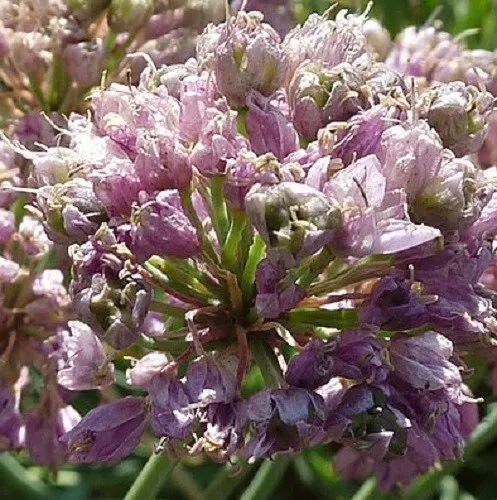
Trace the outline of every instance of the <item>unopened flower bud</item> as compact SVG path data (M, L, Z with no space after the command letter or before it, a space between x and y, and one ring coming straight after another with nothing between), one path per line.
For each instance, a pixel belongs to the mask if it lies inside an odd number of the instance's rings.
M460 81L434 88L427 115L429 123L438 133L445 148L449 148L458 156L464 156L478 151L483 143L487 127L486 122L486 117L493 107L493 96L487 92L481 92L475 87L465 85Z
M139 330L145 319L151 299L150 288L140 277L123 270L118 279L109 279L99 274L94 275L90 287L79 293L75 301L76 310L81 316L103 340L116 349L122 349L128 347L134 343L139 333Z
M320 63L311 62L302 64L297 70L289 87L289 99L295 128L305 139L314 140L319 130L329 123L347 120L362 110L369 107L368 96L364 89L364 82L360 72L351 65L346 63L341 64L331 69L324 67Z
M375 19L368 19L364 24L362 30L366 38L368 46L377 54L377 60L383 61L388 54L392 41L389 32Z
M273 186L254 186L247 196L246 203L248 213L251 221L269 246L287 249L297 261L316 252L324 246L330 243L333 238L335 231L341 227L342 219L340 209L329 201L324 194L308 186L292 182L283 182Z
M130 454L139 443L148 420L148 412L145 398L127 397L111 403L99 406L88 413L76 427L62 437L61 441L67 445L69 454L70 460L76 463L112 463L120 460Z
M477 168L469 160L452 158L444 161L437 176L433 178L423 191L414 199L410 209L410 213L413 221L422 223L445 230L457 230L462 231L477 219L482 209L488 200L491 193L483 184Z
M217 83L221 92L225 95L231 105L235 107L243 107L246 103L246 97L249 90L253 89L265 96L270 96L281 86L283 75L284 60L279 37L272 27L262 22L260 14L255 12L247 13L241 12L236 17L231 19L223 26L217 46L214 52L214 64Z
M102 220L103 208L95 198L91 183L81 178L76 178L66 183L53 186L45 186L39 189L37 197L38 204L44 216L44 223L49 236L54 242L65 243L80 242L85 240L87 236L94 233Z
M103 68L104 52L103 44L101 39L97 39L89 42L82 42L65 46L63 54L64 59L69 76L78 84L84 86L90 86L99 82Z

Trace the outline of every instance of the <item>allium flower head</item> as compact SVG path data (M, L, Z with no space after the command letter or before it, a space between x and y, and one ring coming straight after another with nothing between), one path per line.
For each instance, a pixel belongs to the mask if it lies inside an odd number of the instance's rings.
M222 25L209 25L195 44L207 8L220 21L219 5L182 1L114 0L46 7L40 20L49 31L33 29L33 11L23 19L16 18L18 2L2 16L7 43L0 51L11 61L15 53L37 98L29 106L74 113L65 118L28 113L0 145L0 450L26 448L33 459L54 469L65 463L116 463L132 453L145 435L157 437L160 449L174 456L205 454L218 462L253 461L330 444L337 469L348 479L374 472L382 489L405 484L438 462L456 459L477 422L476 399L465 385L467 355L494 363L497 344L494 239L497 235L497 168L493 168L492 123L495 60L490 54L465 50L462 42L430 26L405 30L385 55L389 38L378 23L344 11L313 16L282 39L257 12L242 12L239 1ZM80 418L66 402L74 391L104 390L102 401ZM121 56L128 50L148 52L133 59L132 70L144 72L126 78ZM86 93L91 113L77 114ZM90 92L104 66L109 77ZM58 79L48 100L44 83ZM86 36L107 16L97 36ZM175 43L187 38L184 54ZM158 67L154 63L171 60L175 65ZM472 78L468 69L474 62L478 71Z

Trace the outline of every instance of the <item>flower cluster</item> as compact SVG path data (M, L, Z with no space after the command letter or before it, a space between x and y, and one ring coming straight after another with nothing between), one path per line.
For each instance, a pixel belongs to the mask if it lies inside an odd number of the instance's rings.
M467 50L463 43L465 36L471 36L473 31L466 32L464 36L454 37L443 31L435 24L421 28L411 27L405 29L399 36L391 48L385 62L391 68L417 78L420 85L425 87L444 83L459 82L484 88L494 96L497 96L497 56L495 52L480 49L474 50ZM489 134L484 146L478 150L478 163L483 167L489 167L497 164L497 153L495 146L497 115L494 111L488 118ZM461 106L465 106L470 110L472 103L459 98L454 94L448 94L440 101L439 105L451 110L452 119L457 120L456 116Z
M77 321L68 321L71 317L71 299L64 285L64 275L60 269L51 268L54 258L54 249L40 221L29 215L22 216L22 205L25 201L17 190L22 178L21 172L12 166L1 173L5 175L0 198L0 336L0 451L25 447L33 461L53 469L68 461L68 448L58 439L79 422L81 417L70 404L70 394L65 388L72 390L74 386L74 378L70 375L72 360L81 358L80 350L83 340L94 337L91 331L86 325ZM101 354L106 358L100 343ZM109 374L113 367L109 364Z
M495 168L484 169L477 160L485 141L494 98L481 82L453 81L423 85L411 77L419 44L404 36L383 63L380 49L387 36L379 24L341 10L334 19L316 14L282 38L260 13L240 11L218 25L209 25L197 40L195 57L180 65L145 68L137 85L114 83L91 92L91 116L70 115L57 143L33 152L14 142L7 145L29 161L28 189L36 193L30 211L41 223L53 245L66 250L71 262L70 298L78 321L45 327L51 316L42 310L47 300L29 302L16 283L1 290L6 314L37 310L26 334L12 337L35 343L44 365L38 371L55 382L46 385L52 398L41 396L36 429L53 429L42 434L59 454L49 462L112 463L132 453L147 431L161 439L161 447L173 455L205 453L217 461L269 459L276 453L295 453L318 444L341 446L334 460L345 477L356 477L374 471L383 489L407 482L439 461L455 459L478 420L477 401L464 382L469 374L463 356L476 352L495 359L497 340L495 293L489 286L497 224L497 179ZM127 382L133 394L95 407L75 425L61 424L60 412L66 392L105 388L114 382L114 362L127 366ZM12 377L0 370L7 403L0 407L0 430L6 418L25 423L29 450L29 418L19 416L20 376ZM8 214L4 229L7 252L16 252L22 233ZM246 376L260 370L265 382L247 395ZM38 363L13 354L14 345L3 350L20 367ZM452 44L441 34L437 50L452 53ZM44 276L31 280L29 291L43 290ZM15 178L9 178L1 193L15 192ZM6 449L21 445L18 435L9 439ZM420 66L429 60L424 53L418 57Z
M149 58L157 65L182 63L194 54L197 36L209 22L219 22L224 16L225 9L223 0L88 0L49 0L42 2L35 0L1 0L0 5L0 73L5 121L1 125L4 129L12 125L9 119L21 116L28 111L57 111L64 113L84 109L86 92L101 81L103 72L108 81L136 80L146 64L145 59ZM32 128L36 116L22 128Z

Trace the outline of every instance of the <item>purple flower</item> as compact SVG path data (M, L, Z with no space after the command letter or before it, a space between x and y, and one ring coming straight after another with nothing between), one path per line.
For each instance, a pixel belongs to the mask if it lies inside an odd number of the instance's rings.
M363 76L359 70L348 63L344 63L331 68L323 66L313 61L299 66L292 79L288 91L290 104L292 111L292 118L296 129L302 138L310 140L315 139L319 130L332 122L346 121L359 112L370 107L370 96L365 92L366 87Z
M203 433L202 435L193 446L193 451L201 450L208 454L213 460L222 462L225 461L237 451L243 443L245 427L248 419L247 412L247 401L240 399L229 403L213 403L207 406L206 410L201 411L201 415L199 419Z
M251 431L249 440L245 446L243 453L251 459L264 458L269 458L275 453L295 453L322 440L324 433L323 427L325 415L323 400L318 394L301 389L291 388L289 389L269 389L261 391L250 398L247 411Z
M46 466L54 469L66 462L68 453L67 444L59 439L74 428L80 422L81 418L77 411L70 406L58 406L53 402L49 396L39 407L29 411L25 416L26 430L26 445L32 460L38 464Z
M339 133L338 140L333 148L333 156L342 160L346 167L355 161L371 154L377 154L379 149L383 132L392 125L390 119L394 119L399 113L396 108L382 105L378 105L360 112L352 117L348 122L348 127L346 131Z
M195 416L193 410L189 408L191 401L184 383L176 378L175 373L163 373L152 377L148 384L147 388L151 401L151 421L154 432L157 436L181 439L185 439L191 434Z
M378 388L362 384L352 387L346 391L338 405L330 412L326 424L327 431L333 439L361 451L362 456L373 458L378 461L404 455L408 433L411 426L410 420L400 411L391 405L387 394Z
M430 101L426 115L428 122L438 133L444 146L451 149L457 156L464 156L478 151L483 144L486 133L486 116L491 112L493 104L493 96L487 92L481 92L475 87L466 85L461 82L455 82L436 87L429 93Z
M224 193L228 202L234 209L241 210L245 210L245 205L247 194L255 183L267 184L277 184L283 171L282 167L273 155L269 154L259 157L253 153L243 149L238 154L236 158L228 161L227 166L227 172Z
M192 173L187 152L180 142L173 137L165 136L160 142L158 146L159 151L154 154L140 153L136 157L134 166L141 183L141 188L149 192L158 191L166 189L180 189L188 187L190 184Z
M390 346L390 360L398 377L417 389L433 391L443 388L454 393L456 397L459 392L462 382L458 367L449 361L453 354L452 342L445 337L435 332L429 332L413 337L397 335L393 339Z
M25 115L19 120L14 131L14 136L27 148L31 150L40 150L40 145L49 146L55 146L57 142L56 138L57 136L56 131L47 118L48 117L38 112L34 112ZM60 126L65 125L65 119L57 113L51 113L50 117L50 121Z
M233 369L226 360L215 357L209 355L205 355L189 364L186 375L186 390L192 402L204 405L215 403L227 403L234 399L236 386L235 375L236 367Z
M196 126L203 126L201 130L197 141L192 150L190 157L190 166L197 168L203 175L210 176L225 172L228 160L235 158L240 151L247 147L247 142L244 137L237 133L236 114L232 112L228 114L220 112L216 109L210 109L204 118Z
M176 366L173 362L171 357L165 353L154 351L140 358L127 373L127 377L130 384L139 387L146 389L148 385L152 382L154 378L159 376L163 373L167 373L176 374Z
M104 220L103 208L96 197L91 183L80 177L63 184L57 184L53 186L44 186L39 189L37 196L37 202L44 216L44 222L47 233L54 242L65 244L85 241L87 237L97 230L100 222Z
M151 298L150 287L141 277L126 270L121 270L117 276L112 276L108 278L102 274L94 274L91 278L91 283L87 288L83 288L74 295L74 302L75 308L82 320L88 324L98 336L117 349L122 349L128 347L134 343L147 314Z
M270 96L281 86L284 66L284 60L279 37L275 30L269 25L262 22L262 17L256 12L240 12L218 28L219 32L219 39L213 55L216 79L219 89L233 107L243 107L246 103L247 94L250 90L254 90L265 96Z
M358 381L367 381L371 383L380 383L387 377L388 369L385 365L382 353L383 345L373 334L365 330L351 330L342 333L325 341L318 339L311 340L304 351L293 357L289 364L285 377L290 385L310 390L316 389L326 384L334 377L340 377Z
M32 217L25 215L19 225L17 237L24 252L28 255L35 255L46 254L49 250L51 246L51 243L45 231L42 223L38 220Z
M131 235L132 240L131 247L137 258L138 262L143 262L153 255L166 256L180 258L186 258L194 256L197 252L200 244L195 229L189 219L183 211L178 192L171 190L162 191L152 200L144 202L134 214Z
M97 170L91 174L90 178L93 184L93 189L96 197L110 216L123 216L130 215L133 204L138 202L140 192L143 188L137 174L135 166L131 161L114 158L104 168Z
M12 260L6 259L0 256L0 284L7 283L12 283L16 278L20 270L20 266Z
M370 295L359 309L359 317L362 323L369 325L375 325L387 330L406 330L420 326L429 321L427 306L422 302L421 298L415 292L413 283L399 280L389 277L385 277L376 284L372 290Z
M460 42L447 33L439 31L433 26L427 26L419 29L411 26L402 31L397 38L389 55L386 60L386 65L399 72L409 75L423 77L430 81L447 81L443 77L452 61L462 54L463 48Z
M292 182L282 182L273 186L254 186L247 196L246 205L251 222L261 235L269 247L282 249L298 262L302 259L319 251L322 247L331 243L342 222L341 211L335 203L318 191L306 185Z
M382 136L381 145L378 157L382 166L382 173L385 177L388 190L403 188L409 202L426 187L427 187L438 172L441 164L443 149L438 137L423 121L413 127L399 125L387 129Z
M342 230L338 231L332 245L335 251L348 255L361 256L372 254L394 253L408 249L438 238L441 234L438 230L428 226L414 224L408 218L405 210L406 200L402 189L386 192L387 180L380 171L380 167L377 157L371 155L359 160L345 169L340 171L324 186L323 191L334 200L340 206L344 206Z
M306 295L305 291L294 282L290 276L286 276L285 267L279 262L275 262L274 259L263 259L259 264L256 273L256 287L257 291L256 302L256 307L258 312L261 317L269 319L277 318L283 313L288 311L295 307Z
M0 452L10 450L20 449L24 444L25 429L23 420L19 411L20 394L16 391L14 387L8 387L2 383L0 390Z
M99 389L111 385L114 381L114 368L108 358L100 341L88 326L78 321L67 322L71 333L65 331L60 335L63 351L63 358L57 373L57 383L67 389L73 391Z
M109 138L127 154L130 160L134 160L137 154L142 151L150 154L152 144L159 142L178 127L180 116L180 103L174 98L169 96L165 87L159 87L152 91L142 90L136 92L124 85L112 84L107 90L94 93L92 97L92 105L95 117L95 124L97 131ZM118 159L126 159L120 155Z
M64 277L63 273L59 270L51 269L46 269L39 274L34 280L32 286L32 291L33 295L30 302L25 307L25 311L27 318L34 323L44 324L48 326L53 325L59 325L65 323L70 305L70 297L63 283Z
M463 232L470 227L472 223L476 222L484 207L490 200L495 188L485 183L478 168L470 160L445 157L438 172L424 188L414 199L410 208L411 216L415 222L422 222L446 231L453 231L458 230Z
M318 61L331 68L342 63L365 65L369 63L370 58L367 52L367 41L362 30L365 17L349 14L344 9L337 14L335 20L328 19L326 15L320 16L316 14L310 15L304 24L293 29L284 39L283 46L286 56L289 61L288 78L291 79L296 68L306 60Z
M14 233L16 228L15 227L15 223L14 214L11 212L0 208L0 244L5 244L11 237Z
M280 162L287 156L298 149L299 139L297 134L289 118L289 112L284 93L274 94L270 99L254 91L248 94L247 101L248 112L246 119L246 125L251 147L254 152L258 155L262 155L266 153L273 153Z
M123 267L122 257L116 253L118 242L116 235L106 224L102 224L98 231L87 242L82 245L74 245L70 247L69 252L73 264L72 273L73 274L70 289L71 295L74 297L83 290L90 287L95 274L117 278Z
M69 75L73 81L82 86L90 86L98 83L103 70L104 56L105 56L103 42L100 38L89 42L81 42L67 45L64 49L63 54L64 61Z
M85 415L79 424L61 438L61 442L67 446L70 461L74 463L115 463L132 453L140 441L149 418L145 399L137 397L127 397L117 401L99 406Z

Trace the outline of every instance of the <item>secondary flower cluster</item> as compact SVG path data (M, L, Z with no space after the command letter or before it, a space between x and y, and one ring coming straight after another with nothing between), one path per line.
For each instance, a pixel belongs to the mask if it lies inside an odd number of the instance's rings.
M196 39L208 22L219 22L224 16L225 9L223 0L88 0L49 0L42 2L35 0L1 0L0 5L0 76L2 83L3 116L7 118L1 127L10 126L9 118L22 116L28 110L59 111L63 113L84 109L86 94L91 87L100 83L104 69L108 81L136 79L145 66L144 53L158 65L182 63L194 55Z
M0 330L0 451L25 447L34 461L54 469L67 461L67 447L57 440L78 423L81 418L76 410L68 404L69 394L64 388L73 389L73 378L64 374L69 374L70 368L63 359L56 356L58 345L63 343L69 351L83 335L92 340L93 334L87 326L76 321L66 322L71 316L71 299L63 283L64 279L62 270L49 268L54 259L52 245L39 221L29 215L22 215L22 206L26 201L17 191L22 182L23 172L16 167L14 155L4 150L2 143L0 176L3 180L0 196Z
M49 462L106 463L121 460L135 449L145 432L152 431L171 455L206 453L215 460L271 458L275 453L296 453L315 444L340 444L335 462L346 478L375 472L383 488L407 482L437 462L457 458L466 439L478 422L477 402L464 382L469 373L463 357L472 352L494 359L496 352L495 292L488 287L497 223L496 168L481 169L476 156L483 146L494 97L482 86L458 81L429 85L411 78L410 71L377 61L382 56L373 43L386 34L379 25L341 10L334 20L316 14L282 38L257 12L240 12L218 25L209 25L198 39L195 58L182 65L145 68L137 86L114 83L91 93L92 117L71 114L57 144L36 153L12 142L8 145L30 161L28 185L36 194L30 213L38 217L52 243L68 251L72 267L69 291L78 320L51 329L52 335L36 335L42 311L16 339L34 343L44 362L40 372L50 379L51 417L59 411L67 392L106 388L114 382L114 362L127 367L127 382L134 395L99 405L71 426L40 416L59 455ZM20 380L0 370L7 403L0 416L19 420ZM247 395L246 375L261 370L265 383ZM6 352L20 366L37 363ZM6 449L21 444L11 437Z

